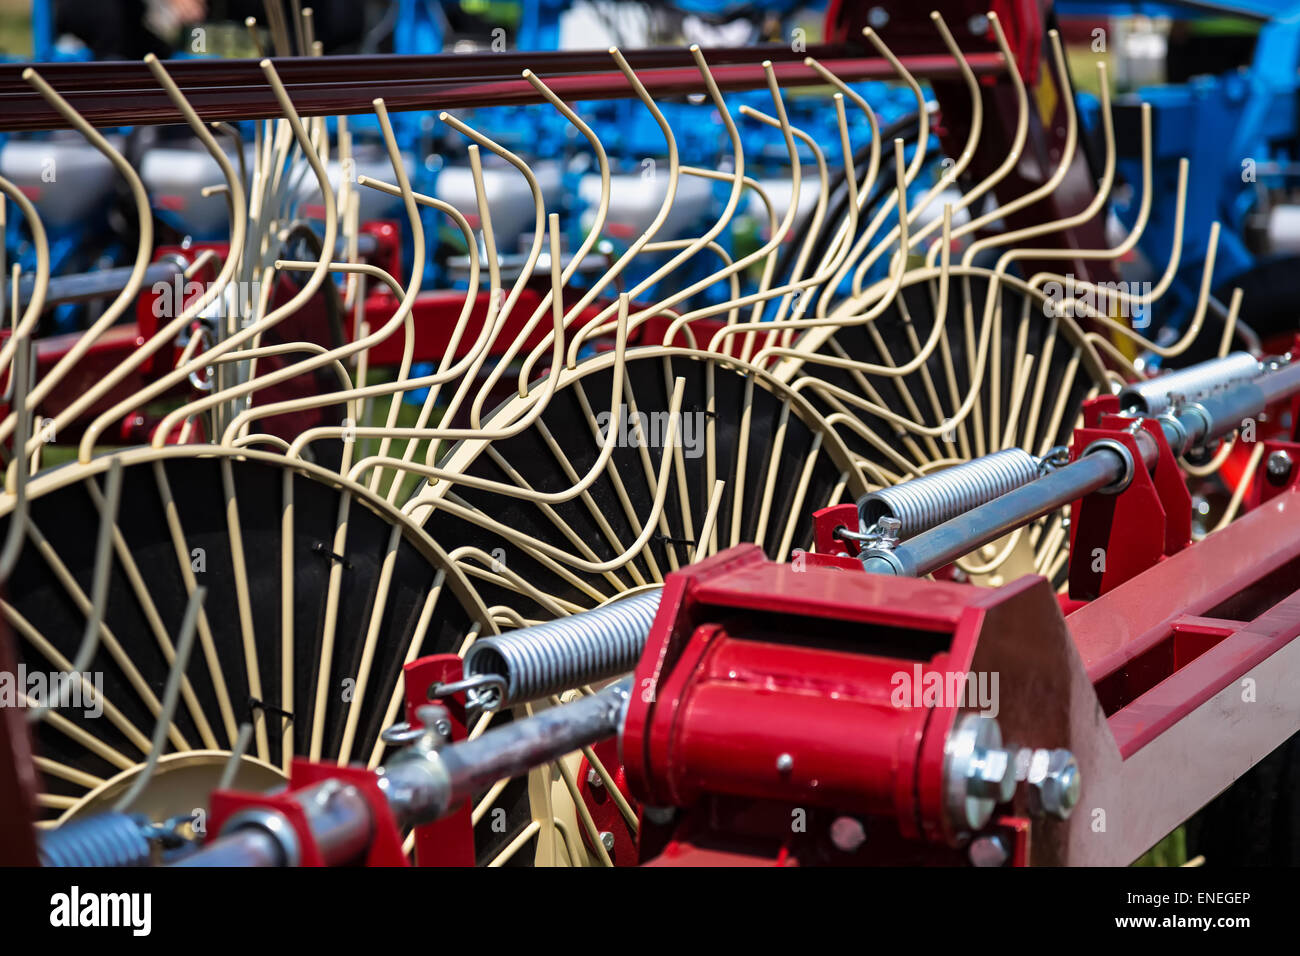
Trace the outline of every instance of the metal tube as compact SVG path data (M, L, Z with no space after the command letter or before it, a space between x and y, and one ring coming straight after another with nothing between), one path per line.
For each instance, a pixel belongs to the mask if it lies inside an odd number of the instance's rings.
M1171 397L1180 395L1192 399L1234 383L1259 376L1263 370L1258 359L1247 352L1236 352L1222 358L1218 358L1161 374L1154 378L1129 384L1119 392L1121 408L1152 416L1161 415L1171 407Z
M65 303L83 302L115 295L125 287L133 270L130 266L54 277L49 279L45 302L46 308ZM170 283L185 268L185 263L165 260L147 266L142 282L142 288L148 289L159 282ZM19 280L18 303L20 307L27 306L35 283L35 276L28 275Z
M933 571L1039 517L1091 493L1126 482L1135 463L1119 442L1096 441L1073 463L950 520L892 549L869 549L861 555L865 571L904 576L919 576ZM1259 414L1267 407L1300 390L1300 363L1295 363L1206 396L1162 417L1159 422L1176 455L1241 428L1245 420ZM1156 445L1144 429L1135 433L1147 469L1155 464Z
M493 729L474 740L441 746L433 733L402 751L375 773L400 828L431 822L501 779L521 775L535 767L620 733L633 680L629 677L590 696ZM336 780L328 780L294 794L294 800L303 806L317 847L327 865L341 865L356 861L365 851L372 836L373 822L366 800L355 787ZM235 832L224 835L176 865L195 866L282 866L291 863L283 842L272 835L265 819L279 814L265 813L241 820Z
M872 549L862 554L865 571L900 576L920 576L951 563L976 548L998 538L1031 520L1120 480L1131 466L1113 447L1104 447L1036 480L933 528L892 549Z
M208 846L176 862L172 866L189 867L276 867L285 865L282 852L276 840L265 831L249 828L221 837Z

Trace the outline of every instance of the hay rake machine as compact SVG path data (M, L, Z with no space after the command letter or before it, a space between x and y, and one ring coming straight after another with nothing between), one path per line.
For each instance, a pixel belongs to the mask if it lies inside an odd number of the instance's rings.
M8 129L73 128L107 156L138 202L141 248L106 311L75 338L34 337L51 283L45 258L31 277L16 276L4 346L6 489L0 500L0 670L8 676L0 798L6 861L52 865L952 864L1129 863L1300 729L1288 687L1300 666L1300 510L1294 496L1300 366L1233 348L1240 295L1219 324L1207 306L1215 232L1195 317L1176 343L1157 343L1125 317L1158 312L1163 288L1119 289L1109 268L1139 241L1151 199L1151 119L1142 113L1143 208L1131 233L1110 246L1100 226L1117 176L1108 102L1096 169L1084 154L1061 42L1032 12L951 4L925 18L890 4L884 30L832 11L840 42L795 53L790 48L37 66L0 78ZM185 122L222 169L230 242L154 249L144 185L95 124ZM559 112L589 148L604 185L591 230L571 249L527 162L454 115L458 107L531 102ZM662 127L669 187L654 223L593 277L589 268L612 188L601 136L570 104L606 96L635 97ZM809 181L820 199L796 229L794 201L755 250L735 257L716 240L747 193L768 199L746 168L739 123L765 125L786 145L793 196ZM429 108L467 140L477 202L466 210L412 190L387 111ZM485 156L514 166L531 185L533 229L521 261L497 249L483 171ZM656 99L688 95L732 147L730 165L714 170L683 166ZM350 152L347 115L376 114L393 174L331 186L324 164ZM466 287L424 290L426 208L466 238ZM694 238L655 239L683 180L708 179L724 197L717 221ZM829 171L819 143L789 123L784 99L806 87L836 116L845 168ZM853 82L889 78L915 94L915 124L889 139ZM400 197L415 254L404 264L396 224L359 221L360 190ZM1192 492L1215 481L1227 461L1237 464L1211 531L1194 529ZM1171 365L1207 336L1219 357L1146 379L1132 359L1147 348ZM39 247L45 234L28 198L0 179ZM771 110L729 108L725 90L768 91ZM251 118L257 134L231 158L216 138ZM323 207L310 218L293 199L314 178ZM849 110L870 120L870 142L849 141ZM673 282L703 258L718 263L708 279Z

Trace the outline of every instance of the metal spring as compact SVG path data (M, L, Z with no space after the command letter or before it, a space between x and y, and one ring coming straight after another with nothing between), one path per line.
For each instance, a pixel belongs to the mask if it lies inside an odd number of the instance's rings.
M1171 407L1171 395L1181 395L1187 398L1199 397L1239 381L1253 378L1262 373L1261 363L1249 352L1234 352L1224 357L1211 360L1161 374L1151 379L1126 385L1119 393L1121 408L1152 416L1159 416Z
M42 866L49 867L107 867L146 866L152 863L152 847L143 830L140 817L110 811L84 820L71 822L55 829L41 831L39 836L38 851Z
M507 685L503 695L494 688L468 692L471 702L490 710L538 699L581 685L627 673L636 666L660 602L660 588L592 610L500 635L480 639L471 645L464 658L464 674L469 677L486 674L500 675Z
M896 537L904 539L923 532L1032 481L1041 474L1041 461L1022 448L1009 448L932 474L916 478L864 495L858 502L862 533L869 533L881 518L897 518L901 524Z

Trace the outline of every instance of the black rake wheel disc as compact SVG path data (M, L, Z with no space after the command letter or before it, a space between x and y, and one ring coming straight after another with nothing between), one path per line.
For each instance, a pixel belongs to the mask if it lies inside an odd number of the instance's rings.
M125 452L105 612L98 647L86 671L101 687L103 707L59 707L33 728L43 820L52 822L87 809L109 810L97 793L115 798L146 759L170 665L163 641L174 649L192 589L205 588L199 626L158 770L133 810L187 814L204 806L243 722L254 727L236 782L242 789L272 787L294 755L327 762L374 764L388 752L379 735L390 722L404 720L404 707L392 705L407 658L458 651L473 628L489 626L478 598L436 544L398 519L381 501L321 469L258 452L224 453L184 448ZM32 485L27 536L0 607L27 675L62 673L75 661L86 627L108 458L87 465L68 465L40 476ZM531 821L526 777L512 781L498 798L475 832L479 862L492 861ZM201 765L197 781L175 770ZM522 848L511 862L527 862L533 855ZM1 537L12 516L0 518ZM239 541L243 567L234 559ZM291 583L282 569L287 555Z
M456 557L469 547L479 555L458 558L489 607L504 606L527 620L551 620L557 611L517 584L521 580L569 610L592 607L635 588L660 583L668 572L737 543L758 542L771 559L789 560L796 550L812 548L812 512L829 504L852 500L864 491L841 443L802 399L753 367L716 356L684 350L652 348L627 352L625 386L612 415L613 353L586 361L566 375L540 418L516 436L490 442L462 441L447 452L439 466L469 476L556 494L572 488L597 464L604 441L603 423L619 430L609 460L582 494L546 504L464 484L431 483L415 497L434 506L423 527ZM595 563L616 562L608 572L579 569L540 554L530 542L540 542ZM667 450L667 421L675 380L684 380L678 440ZM674 453L660 518L652 522L659 470L665 450ZM527 544L438 505L448 500L523 536ZM713 487L725 481L711 535L701 541ZM484 426L519 415L507 401ZM650 525L644 545L633 547Z

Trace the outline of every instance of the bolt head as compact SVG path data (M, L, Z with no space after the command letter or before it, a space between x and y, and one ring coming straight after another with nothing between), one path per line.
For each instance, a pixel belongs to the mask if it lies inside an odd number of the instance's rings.
M1275 486L1284 485L1290 478L1293 472L1294 464L1292 457L1284 450L1278 450L1271 453L1267 459L1266 474L1268 481Z
M1007 802L1013 796L1016 782L1014 757L1007 751L999 748L978 748L972 754L970 772L967 782L967 791L970 796L983 799L991 799L999 803Z
M1068 818L1078 802L1081 788L1081 776L1076 760L1070 751L1062 749L1048 750L1040 749L1034 751L1030 761L1027 779L1031 810L1038 814L1046 814L1063 820Z
M587 783L591 788L596 789L603 787L603 780L595 769L593 768L588 770L587 779Z
M602 831L600 834L600 840L606 851L613 851L615 843L615 838L613 833L609 831Z
M781 753L776 760L776 769L783 774L788 773L792 770L794 761L792 756L788 753Z
M889 22L890 18L888 12L882 7L877 6L870 9L868 13L868 23L874 29L879 30L886 26Z
M857 818L846 816L840 816L833 821L830 828L830 836L832 844L840 851L846 853L854 853L866 842L866 832L862 823Z
M1004 866L1009 858L1009 853L1004 840L1000 835L990 834L977 837L972 841L968 851L970 862L977 867L999 867Z

